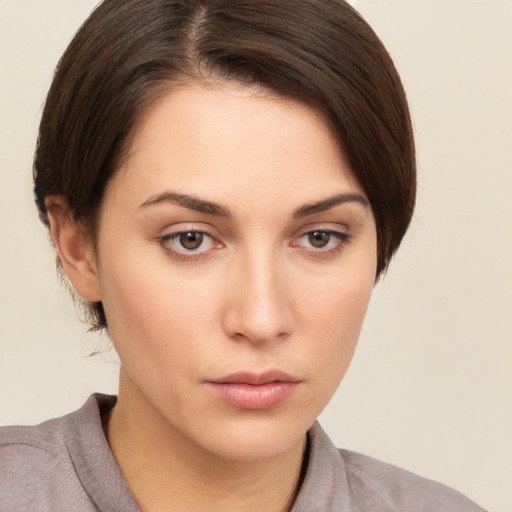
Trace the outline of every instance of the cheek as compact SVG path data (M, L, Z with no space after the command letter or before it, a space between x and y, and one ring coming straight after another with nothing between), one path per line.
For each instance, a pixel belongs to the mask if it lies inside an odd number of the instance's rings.
M304 295L302 308L310 319L310 323L338 333L342 338L351 337L360 330L373 289L375 272L372 258L368 258L368 264L361 264L359 268L351 266L340 272L334 272L318 283L311 279Z
M300 296L301 312L295 317L300 321L297 325L298 340L292 341L293 349L287 356L291 356L300 368L304 368L308 387L307 403L312 412L312 417L317 417L329 402L348 369L354 353L373 286L373 279L363 279L355 277L343 278L338 274L322 286L318 284L309 287L308 292Z
M111 336L122 360L126 362L128 358L142 362L150 359L155 361L173 360L174 356L191 350L210 328L216 314L214 309L219 302L214 295L215 287L202 280L200 286L196 280L180 277L166 262L154 261L148 265L149 260L142 257L138 261L146 261L144 265L124 260L119 256L110 266L108 261L103 266L103 275L109 279L100 279L103 299ZM186 360L181 359L186 365Z
M308 300L304 302L304 307L306 339L315 340L311 345L310 361L313 372L325 377L324 382L334 391L347 369L354 353L373 288L373 273L371 272L346 274L333 279L325 286L310 289Z

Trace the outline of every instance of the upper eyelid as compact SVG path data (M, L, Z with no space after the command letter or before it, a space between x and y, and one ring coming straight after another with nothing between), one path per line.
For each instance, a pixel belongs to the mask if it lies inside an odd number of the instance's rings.
M180 229L182 230L173 231L162 235L156 238L159 242L170 241L182 234L193 232L191 233L198 233L202 235L210 238L213 244L223 244L219 241L219 237L217 237L211 233L207 231L198 229Z
M318 231L323 231L333 233L339 233L345 235L350 235L351 231L348 225L338 223L330 222L321 222L317 223L312 223L295 230L291 238L299 237L311 232Z
M167 232L166 232L159 237L160 238L171 238L181 234L188 233L198 233L200 234L209 236L213 238L214 236L211 232L206 230L200 229L178 229L180 230L175 230Z
M162 235L156 238L157 242L168 255L177 260L182 261L187 261L191 262L205 258L214 249L216 245L223 245L213 236L207 232L194 229L185 229L172 232ZM203 250L188 250L184 247L180 248L173 240L180 235L189 232L193 232L205 235L210 238L210 242L211 246Z
M160 236L156 239L165 251L171 256L179 260L192 262L207 258L213 251L223 247L226 248L226 245L220 238L213 235L207 230L188 227L174 230ZM323 226L310 226L289 238L290 247L302 250L305 254L329 255L334 255L343 250L345 246L349 243L352 236L343 229ZM194 251L195 250L188 251L184 248L180 250L171 239L188 232L193 232L200 233L209 237L212 245L204 250ZM306 235L316 231L320 231L329 233L337 239L333 247L325 248L305 247L296 242Z
M157 239L168 239L187 232L197 232L206 235L219 242L220 240L227 238L213 228L194 225L188 225L190 226L166 228L162 230L163 234L159 235ZM348 237L352 236L348 227L342 227L338 225L334 227L323 225L320 223L317 225L312 225L303 227L294 231L289 237L291 240L299 238L309 233L316 231L321 231L331 233L334 235L338 234L344 237Z
M344 231L331 229L314 229L310 230L306 230L299 235L293 238L298 239L302 238L307 235L316 232L320 232L327 233L341 240L341 241L345 241L351 238L353 236L348 233Z
M168 226L160 230L163 234L158 238L165 238L174 236L178 234L189 232L195 232L205 234L210 236L214 238L218 238L218 232L214 228L204 224L196 223L187 223L185 222L177 224Z

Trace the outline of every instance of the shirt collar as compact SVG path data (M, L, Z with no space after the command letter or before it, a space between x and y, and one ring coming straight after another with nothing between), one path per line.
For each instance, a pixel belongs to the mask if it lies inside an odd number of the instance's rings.
M308 432L309 446L309 459L304 479L291 512L310 512L316 510L324 512L350 512L349 490L344 462L336 448L319 424L316 422Z

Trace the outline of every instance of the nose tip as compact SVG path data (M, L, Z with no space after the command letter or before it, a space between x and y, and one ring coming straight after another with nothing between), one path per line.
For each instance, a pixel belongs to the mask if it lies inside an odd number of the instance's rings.
M263 268L253 268L234 277L231 281L231 289L229 303L225 316L225 331L231 338L239 340L245 339L255 344L285 340L292 332L294 325L294 320L289 299L290 293L283 275L278 273L275 269L267 265Z
M230 330L231 336L236 339L246 339L253 343L258 344L268 342L284 340L288 337L290 330L285 324L283 316L279 312L269 311L263 314L254 314L246 313L242 316L238 315L236 326Z

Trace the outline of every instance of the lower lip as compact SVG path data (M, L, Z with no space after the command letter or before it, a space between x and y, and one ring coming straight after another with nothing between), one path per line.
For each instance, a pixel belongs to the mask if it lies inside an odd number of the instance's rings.
M264 410L273 408L279 406L289 398L298 386L298 382L286 382L276 381L259 385L254 385L243 383L225 383L207 382L207 385L212 392L225 402L240 409L253 410Z

